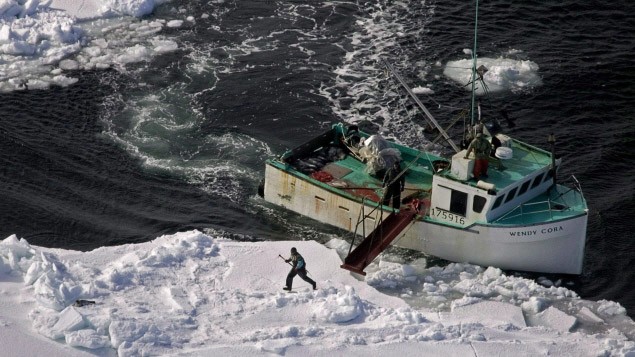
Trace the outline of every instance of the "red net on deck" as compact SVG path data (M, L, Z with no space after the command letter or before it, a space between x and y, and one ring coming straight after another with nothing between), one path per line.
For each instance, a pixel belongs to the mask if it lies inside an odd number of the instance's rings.
M318 172L313 172L310 176L314 179L315 179L321 182L329 182L333 180L334 179L332 175L327 172L323 171L316 171Z

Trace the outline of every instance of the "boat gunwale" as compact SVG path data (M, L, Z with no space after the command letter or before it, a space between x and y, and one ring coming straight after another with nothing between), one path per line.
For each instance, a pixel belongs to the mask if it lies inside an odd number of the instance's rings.
M383 211L392 212L392 208L375 201L350 193L345 189L327 184L308 175L297 169L291 162L295 159L300 159L306 154L314 152L328 145L339 145L338 138L344 138L348 133L351 127L346 127L344 123L337 123L332 125L330 129L291 150L286 151L279 159L267 159L267 163L310 184L319 186L327 191L361 204L365 204L369 207L381 207ZM448 159L424 150L419 150L391 141L391 145L401 153L404 158L404 162L416 162L428 169L431 177L437 175L466 186L472 187L477 184L455 178L450 172L449 167L437 173L423 165L424 161L432 164L438 160L451 163ZM585 214L588 210L586 200L581 196L581 202L572 209L572 214L548 220L542 222L554 222ZM515 144L530 153L534 152L549 156L552 154L547 151L516 139L510 138ZM469 225L479 224L491 226L510 227L511 225L495 221L489 222L476 221ZM508 213L514 211L519 207L547 194L546 192L507 211ZM361 138L367 138L373 135L356 129L355 132L359 134ZM438 222L427 214L420 217L430 222ZM499 188L499 193L506 190L509 186ZM543 170L548 164L542 164L541 168L535 171ZM546 212L553 211L562 212L562 210L554 210L550 208ZM367 190L378 191L373 187L368 187ZM549 197L542 197L546 201L550 201ZM525 222L514 226L525 226ZM353 155L353 159L359 161L359 159ZM568 186L558 185L569 189ZM456 225L460 227L465 228L465 226ZM425 153L425 158L421 155ZM449 226L454 226L445 222Z
M332 193L368 207L374 208L379 207L386 212L390 212L394 211L391 207L383 205L379 202L365 199L362 197L351 194L346 191L334 186L329 185L304 174L296 169L291 165L287 163L273 159L267 159L266 163L289 174L309 183L315 185ZM535 223L508 224L504 224L497 222L486 222L476 221L469 225L465 226L450 223L446 221L436 220L428 214L424 215L417 215L414 220L455 228L461 230L468 230L472 227L476 226L480 226L496 228L503 228L526 227L549 223L550 224L568 220L588 214L588 209L582 210L572 210L573 214Z

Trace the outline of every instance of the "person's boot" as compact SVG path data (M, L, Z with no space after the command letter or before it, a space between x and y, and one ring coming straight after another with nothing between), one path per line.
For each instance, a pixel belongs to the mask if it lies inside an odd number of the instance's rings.
M313 290L317 290L317 285L315 281L312 285L313 285Z
M282 290L291 291L291 287L286 286L282 288L284 289Z

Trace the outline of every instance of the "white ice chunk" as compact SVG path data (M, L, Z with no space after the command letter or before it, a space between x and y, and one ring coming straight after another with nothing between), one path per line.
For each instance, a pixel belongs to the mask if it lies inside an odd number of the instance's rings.
M452 310L452 316L462 320L494 325L501 324L510 324L519 328L523 328L527 326L521 309L520 307L506 303L491 301L483 301L475 304L457 307Z
M8 18L17 16L17 15L21 13L22 10L22 6L18 5L15 0L0 0L0 16L3 16Z
M174 51L178 49L178 45L175 41L169 40L165 40L157 39L152 41L153 45L155 46L154 48L154 52L157 53L162 53Z
M62 75L57 75L52 78L51 83L63 87L68 86L77 82L79 80L76 78L69 77Z
M577 321L575 317L571 316L552 306L548 308L535 316L536 321L540 324L544 326L549 327L558 331L563 332L569 332L574 326Z
M123 63L132 63L144 61L150 57L151 53L149 49L141 45L136 45L129 48L122 54L117 57L118 62Z
M40 1L38 0L27 0L24 4L21 12L19 17L23 17L31 15L35 13L36 9L40 3Z
M183 22L183 20L172 20L168 22L166 26L168 27L175 28L182 26Z
M132 321L112 321L109 327L109 334L111 338L111 341L113 348L119 348L119 346L126 342L130 342L135 341L143 336L148 330L148 326L144 323Z
M542 311L545 307L546 303L545 299L537 297L531 297L529 300L521 304L522 310L534 313L538 313Z
M517 356L534 355L575 356L633 356L635 344L632 340L633 323L619 304L603 301L586 303L561 287L545 287L532 280L503 274L499 269L457 263L428 267L421 261L406 265L387 261L375 265L375 269L388 271L386 280L399 283L412 276L425 285L420 298L434 301L432 310L411 307L402 299L381 293L339 268L341 258L336 251L314 241L239 242L220 237L216 239L196 231L161 237L149 242L79 252L31 246L13 236L0 243L0 258L6 268L10 259L17 268L11 275L25 274L25 281L36 279L33 287L23 285L16 279L0 280L0 340L12 342L3 345L0 354L63 357L89 354L130 356L151 355L258 355L269 353L289 355L382 355ZM317 281L319 289L314 292L309 285L299 280L295 293L283 293L280 288L289 268L277 256L293 247L297 247L307 260L312 278ZM46 294L57 294L61 300L70 300L76 295L99 298L99 305L81 308L69 307L60 313L38 303L39 288ZM582 324L579 330L569 333L575 322L565 311L582 307L576 315ZM554 306L540 314L536 313L550 304ZM525 327L523 312L532 326Z
M360 316L363 310L361 301L355 292L355 289L349 286L345 286L345 291L341 291L334 295L329 295L325 301L318 305L315 309L316 314L322 321L337 323L342 323L350 321Z
M499 57L500 58L478 58L477 67L484 65L488 70L483 77L489 91L496 92L506 90L516 91L526 87L536 86L541 84L541 80L538 74L539 67L536 63L526 60L517 60ZM444 70L444 75L457 82L464 85L470 83L472 74L471 69L473 65L472 59L462 59L464 60L449 61ZM484 94L483 84L477 82L476 89L476 94ZM471 90L471 86L465 86L466 90Z
M413 93L418 94L425 94L427 95L434 94L434 92L431 88L418 86L419 87L416 87L412 88Z
M91 329L80 329L82 330L73 331L66 333L65 338L66 343L71 346L76 347L82 347L90 349L94 349L107 347L111 347L110 340L107 336L99 334L95 330Z
M104 10L102 7L103 0L51 0L49 7L52 9L60 10L65 12L69 15L81 20L86 20L102 16Z
M594 322L598 323L602 323L605 321L599 317L595 314L588 308L586 307L582 307L579 312L580 316Z
M65 59L65 60L60 61L59 66L62 70L75 70L79 69L79 64L77 61L69 59Z
M154 35L163 28L163 20L148 21L135 19L129 16L140 17L150 13L164 0L0 0L0 91L47 89L52 85L67 86L77 82L77 79L63 76L50 67L58 67L62 70L108 68L115 64L124 64L148 60L156 54L175 50L178 46L167 42L156 45L149 44L149 37ZM107 53L91 50L81 51L85 45L103 49L108 47L108 42L116 42ZM75 61L77 65L71 62L59 63L63 60ZM90 38L98 38L91 42Z
M0 44L5 44L11 41L11 29L9 25L5 24L3 24L0 28Z
M66 333L72 331L78 330L84 328L86 324L82 315L73 307L73 306L69 306L60 312L58 321L55 324L52 329L52 335L62 337Z
M24 41L16 41L0 46L0 52L5 54L12 55L24 55L28 56L34 54L36 50L36 47Z
M122 14L137 17L141 17L150 14L154 9L155 4L155 0L102 0L102 9L106 9L105 13L110 13L114 15Z
M279 355L285 355L286 349L290 346L295 345L298 343L296 339L290 338L282 338L284 339L270 340L266 340L259 343L255 346L263 352L271 353Z
M619 303L613 301L601 300L599 301L600 305L597 310L600 313L604 315L610 316L621 315L625 315L626 313L626 309L622 307Z

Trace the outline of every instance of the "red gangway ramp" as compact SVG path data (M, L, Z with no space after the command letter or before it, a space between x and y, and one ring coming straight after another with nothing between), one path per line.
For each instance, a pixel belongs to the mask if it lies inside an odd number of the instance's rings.
M363 271L381 252L387 248L412 221L416 215L416 211L412 209L403 209L396 213L392 213L352 251L349 254L344 260L344 264L341 265L341 268L363 275L367 274Z

